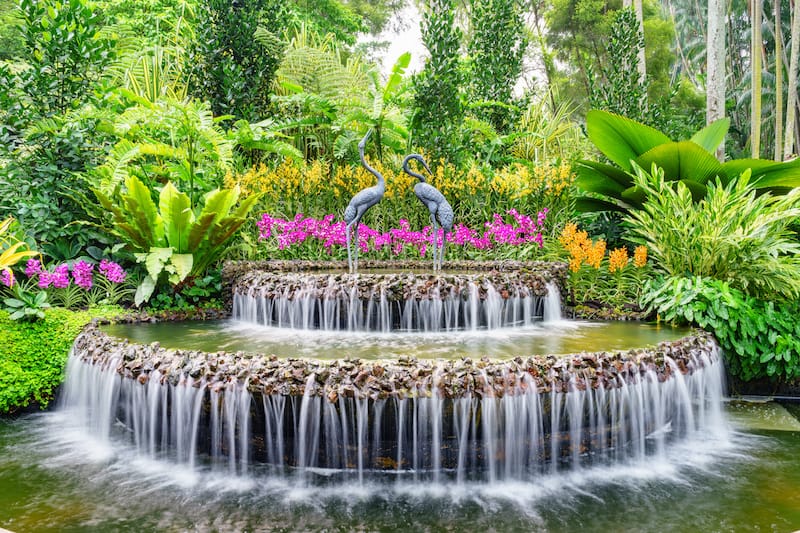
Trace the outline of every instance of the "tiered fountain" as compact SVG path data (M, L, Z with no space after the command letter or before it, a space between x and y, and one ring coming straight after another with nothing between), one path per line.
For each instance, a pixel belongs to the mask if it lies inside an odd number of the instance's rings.
M534 482L542 475L589 465L637 461L661 454L674 441L720 429L723 368L715 340L705 332L686 332L650 347L634 346L612 352L603 345L556 355L541 352L532 339L559 354L558 339L569 342L587 328L597 331L605 327L560 320L560 287L566 265L535 263L450 264L447 274L422 274L424 265L364 263L359 274L345 274L345 265L271 262L227 264L223 277L231 294L232 319L209 327L217 346L261 332L258 353L191 349L192 336L165 332L156 343L129 342L138 334L160 324L89 325L77 339L68 366L63 404L85 419L85 426L104 440L129 442L145 456L168 459L199 469L222 469L234 475L299 476L305 484L323 474L353 480L386 476L444 482L519 480ZM487 338L499 339L502 354L493 353ZM334 356L317 357L330 343L337 346ZM624 326L632 331L650 326L632 323Z

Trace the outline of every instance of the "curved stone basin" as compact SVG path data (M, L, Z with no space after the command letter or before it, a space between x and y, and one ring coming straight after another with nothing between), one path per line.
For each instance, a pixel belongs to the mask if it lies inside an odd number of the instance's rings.
M204 460L226 464L232 473L248 473L253 463L305 470L324 468L349 471L361 477L365 471L390 470L433 479L531 479L542 473L556 471L563 461L572 464L643 459L648 455L662 453L667 441L704 431L710 421L720 421L723 369L715 340L703 331L646 349L553 356L540 355L501 360L464 358L455 360L406 358L373 360L351 359L281 358L271 355L168 349L156 344L134 344L110 336L92 324L77 337L68 368L63 401L105 438L111 438L112 429L146 454L193 465Z

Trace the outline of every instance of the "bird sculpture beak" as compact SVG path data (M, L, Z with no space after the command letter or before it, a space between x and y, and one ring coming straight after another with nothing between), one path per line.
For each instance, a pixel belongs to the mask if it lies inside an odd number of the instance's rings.
M372 133L372 128L368 129L365 135L359 143L358 146L360 151L364 152L363 151L365 148L367 140L368 140Z
M432 172L428 165L424 159L420 157L420 159L419 160L428 173L428 174L432 175Z

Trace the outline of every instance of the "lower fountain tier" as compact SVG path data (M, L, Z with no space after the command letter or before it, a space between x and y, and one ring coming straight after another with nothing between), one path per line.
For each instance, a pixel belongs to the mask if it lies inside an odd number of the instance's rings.
M647 350L554 357L518 358L512 361L388 361L363 363L357 360L322 361L164 350L155 345L132 345L108 337L91 325L77 338L69 364L63 400L100 439L127 438L144 453L192 464L208 461L225 464L232 472L245 473L257 462L285 467L345 469L360 473L370 470L409 471L436 480L442 475L474 479L523 479L559 468L564 461L572 465L600 461L617 461L662 453L669 440L701 434L722 423L723 368L714 339L703 332Z
M559 285L566 267L562 263L514 262L496 264L468 263L471 271L430 274L414 270L418 263L382 262L368 264L376 269L356 274L345 274L326 263L320 265L277 262L226 264L223 274L232 292L232 314L234 319L270 326L337 331L444 331L490 329L531 324L537 321L559 319L561 303Z

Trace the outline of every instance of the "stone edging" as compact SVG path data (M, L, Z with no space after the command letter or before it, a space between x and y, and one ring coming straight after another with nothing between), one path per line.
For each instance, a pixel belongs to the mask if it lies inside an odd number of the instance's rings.
M448 360L420 360L412 357L378 361L351 359L329 361L295 358L279 358L273 355L164 349L157 343L142 345L111 337L99 329L97 320L87 326L76 339L73 351L82 361L96 365L114 365L116 372L128 379L135 379L144 384L155 378L165 383L199 386L202 382L213 390L220 390L232 383L245 383L251 393L299 396L306 394L322 396L333 402L341 396L376 399L427 396L437 395L444 398L477 397L499 397L527 392L533 388L540 393L619 387L649 373L664 382L675 372L690 374L706 361L716 361L720 358L717 342L710 333L698 329L680 340L663 342L653 348L611 352L584 353L561 356L540 356L518 357L511 360L472 359Z

